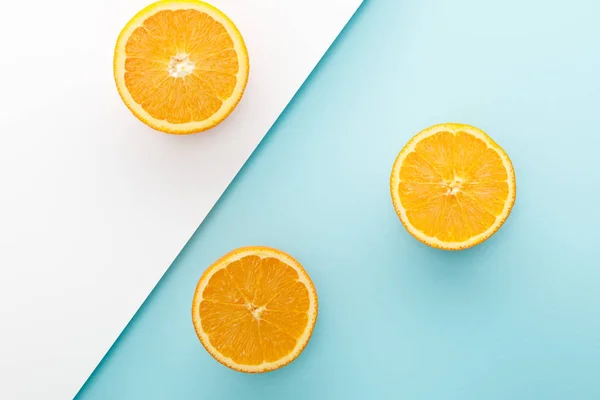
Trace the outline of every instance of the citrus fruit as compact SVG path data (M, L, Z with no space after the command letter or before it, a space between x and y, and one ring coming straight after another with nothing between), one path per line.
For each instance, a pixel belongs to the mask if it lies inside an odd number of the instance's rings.
M402 223L411 235L427 245L446 250L458 250L472 247L486 240L502 226L512 210L516 196L516 181L512 163L505 151L483 131L470 125L450 123L435 125L418 133L401 150L393 165L390 182L391 195L394 207Z
M114 77L118 91L124 103L136 117L149 126L159 131L174 134L189 134L208 130L221 122L235 109L243 94L248 80L249 64L247 49L240 33L232 21L221 11L207 3L195 0L162 0L149 5L134 16L125 26L118 37L114 54Z
M226 254L207 269L198 282L193 300L192 317L194 327L203 346L216 360L228 367L241 372L252 373L267 372L284 366L295 360L306 346L312 334L318 314L318 301L316 291L309 276L301 265L289 255L279 250L267 247L244 247Z

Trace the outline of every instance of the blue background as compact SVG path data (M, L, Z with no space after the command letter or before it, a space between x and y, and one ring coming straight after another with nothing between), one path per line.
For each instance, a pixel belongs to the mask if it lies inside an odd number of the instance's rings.
M600 2L593 0L548 1L536 0L367 0L167 273L79 394L78 400L135 399L540 399L600 399L600 251L599 241L600 203L599 133L600 119ZM206 353L195 336L190 317L191 298L199 276L210 263L234 247L254 244L274 246L289 252L304 264L314 281L320 297L320 314L311 343L295 363L278 371L258 376L242 375L219 365ZM425 247L408 235L393 212L388 189L389 173L396 154L412 135L433 124L447 121L469 123L485 130L510 154L516 170L518 190L516 206L504 227L488 241L473 249L453 254Z

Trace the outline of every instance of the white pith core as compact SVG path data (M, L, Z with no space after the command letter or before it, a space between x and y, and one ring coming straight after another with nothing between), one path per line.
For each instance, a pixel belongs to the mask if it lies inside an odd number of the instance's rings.
M446 185L447 191L446 195L456 195L461 189L462 178L455 177L453 181L448 181L444 182L445 187Z
M252 315L256 320L260 320L262 312L265 310L265 306L262 306L258 307L251 303L247 303L246 306Z
M179 53L176 55L171 57L168 69L170 75L175 78L183 78L188 75L192 73L195 68L195 64L189 59L189 55L186 53Z

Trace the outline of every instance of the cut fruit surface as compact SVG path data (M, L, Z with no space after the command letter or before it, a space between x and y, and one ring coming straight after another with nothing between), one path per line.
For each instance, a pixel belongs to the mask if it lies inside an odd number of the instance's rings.
M390 181L391 196L395 210L408 232L422 242L433 247L448 250L457 250L472 247L486 240L500 228L510 214L516 198L516 181L512 163L505 151L480 129L464 124L440 124L428 128L414 136L399 153L393 165Z
M294 259L284 252L266 247L246 247L229 252L207 269L198 282L192 305L192 320L197 334L203 346L217 361L237 371L251 373L267 372L285 366L297 358L309 341L315 325L318 312L318 299L313 283L303 267Z
M162 132L177 134L190 134L210 129L224 120L235 109L243 94L248 80L249 68L248 53L242 36L232 21L223 13L209 4L195 0L162 0L148 6L131 19L121 32L117 40L114 56L114 76L118 91L125 104L136 117L151 127Z

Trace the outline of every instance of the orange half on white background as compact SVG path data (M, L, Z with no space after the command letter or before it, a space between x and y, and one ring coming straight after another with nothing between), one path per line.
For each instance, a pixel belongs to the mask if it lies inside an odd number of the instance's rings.
M210 4L194 0L162 0L149 5L134 16L122 30L117 40L114 55L114 77L118 91L124 103L137 118L154 129L170 134L189 134L204 131L221 123L235 108L243 95L249 75L249 62L247 49L241 34L233 22L222 12Z

